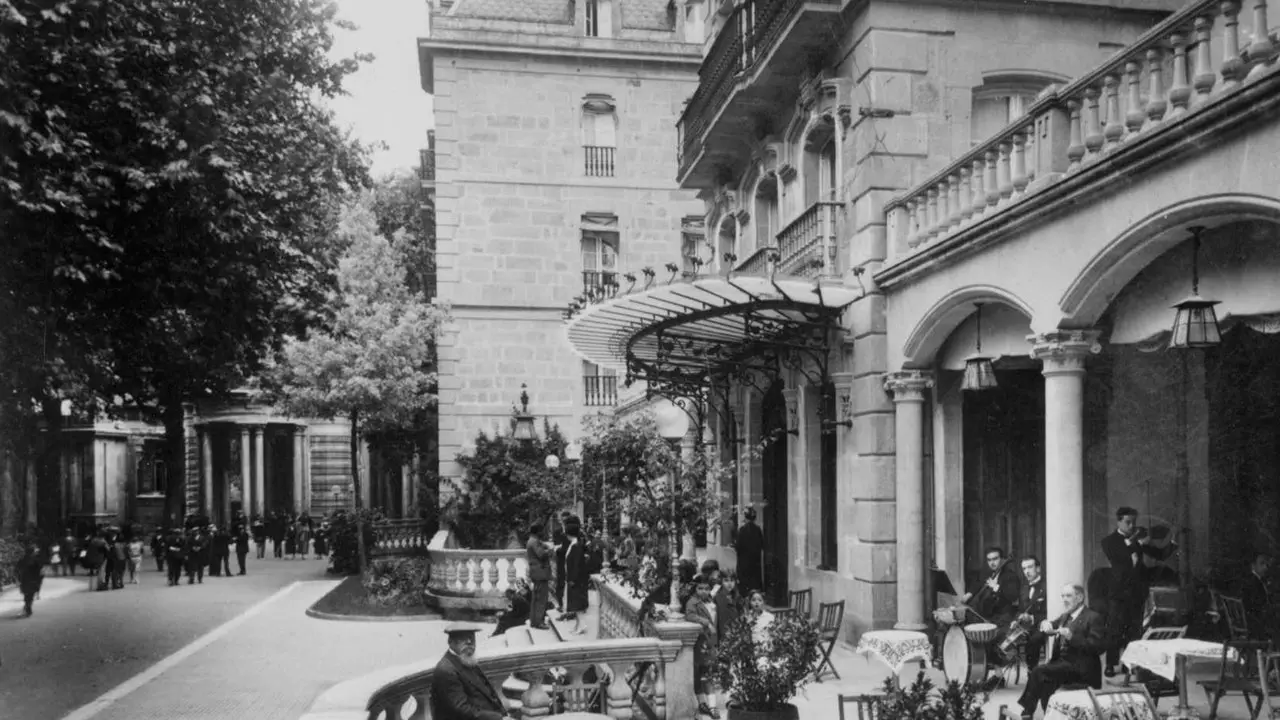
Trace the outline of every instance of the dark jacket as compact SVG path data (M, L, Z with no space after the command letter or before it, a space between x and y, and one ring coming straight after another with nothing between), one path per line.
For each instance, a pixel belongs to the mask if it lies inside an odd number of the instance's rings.
M729 630L742 615L742 600L736 590L729 592L722 585L713 596L716 611L717 636L725 639Z
M16 562L15 569L21 592L25 594L33 594L39 592L42 585L43 577L42 569L45 565L44 560L40 553L26 554Z
M1018 611L1019 615L1026 614L1031 616L1036 627L1047 618L1047 596L1044 578L1042 577L1034 584L1020 590Z
M430 701L434 720L502 720L507 714L498 692L480 668L467 668L449 651L436 666L432 679L432 690Z
M1007 625L1017 613L1021 591L1021 584L1018 574L1012 567L1012 563L1007 563L1000 568L997 576L997 590L986 589L986 581L991 577L991 573L985 573L980 583L973 588L970 605L989 622L999 625Z
M1101 546L1112 570L1111 578L1108 586L1110 598L1134 601L1138 599L1145 600L1148 588L1148 570L1142 559L1143 554L1162 560L1169 556L1175 547L1158 548L1135 541L1131 544L1116 530L1102 539ZM1137 564L1133 559L1137 555Z
M1269 627L1270 623L1270 604L1268 590L1263 580L1251 571L1245 575L1240 584L1239 595L1243 605L1248 632L1251 638L1261 639L1265 640L1270 639Z
M763 534L761 528L753 522L746 522L738 530L734 545L736 556L736 566L740 584L744 590L763 589L762 555L763 549Z
M551 580L551 568L549 563L552 557L552 548L536 536L531 536L526 545L526 554L528 565L528 577L531 582L546 582Z
M1100 655L1108 649L1107 635L1103 616L1084 606L1077 618L1069 624L1072 635L1071 640L1057 639L1053 659L1060 659L1073 665L1079 674L1093 687L1100 687L1102 672ZM1054 620L1053 627L1060 628L1068 616L1064 615Z
M235 536L235 548L237 555L243 555L249 553L250 537L247 529L241 526Z

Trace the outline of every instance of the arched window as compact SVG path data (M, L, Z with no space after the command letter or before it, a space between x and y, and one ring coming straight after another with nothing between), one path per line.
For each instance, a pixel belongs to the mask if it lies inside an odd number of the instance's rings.
M834 129L831 123L819 122L810 131L804 140L804 166L803 170L805 191L804 204L806 208L818 202L832 202L836 200L838 183L836 176L836 147Z
M1015 120L1023 115L1041 92L1054 83L1065 81L1067 78L1036 72L1019 71L984 73L984 83L973 90L971 121L971 141L973 145L978 145Z
M779 223L778 191L776 174L768 174L757 183L752 221L755 226L755 246L751 251L775 245L776 241L776 236L780 228Z
M611 177L615 175L615 167L618 119L614 99L608 95L592 94L584 98L582 120L585 176L594 177Z

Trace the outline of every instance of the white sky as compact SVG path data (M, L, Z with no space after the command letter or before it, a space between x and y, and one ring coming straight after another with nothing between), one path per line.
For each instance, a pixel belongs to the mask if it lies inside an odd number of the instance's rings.
M417 167L418 149L427 147L427 129L432 125L431 98L421 89L416 48L416 40L427 33L427 0L338 0L339 17L360 26L356 32L337 30L332 55L336 57L348 57L357 52L373 53L375 59L347 78L344 85L350 94L330 103L341 125L353 127L356 137L365 143L384 142L388 148L373 152L372 172L375 178L400 168Z

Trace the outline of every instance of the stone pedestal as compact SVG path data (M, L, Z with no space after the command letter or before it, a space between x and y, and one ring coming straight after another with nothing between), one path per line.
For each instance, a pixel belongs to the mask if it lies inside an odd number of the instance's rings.
M898 621L894 628L905 630L924 630L926 599L925 594L924 514L923 413L924 393L933 386L932 374L921 371L903 371L886 375L885 389L892 394L895 405L895 440L897 576Z
M666 718L695 718L698 705L695 695L693 654L696 641L701 627L695 623L683 621L661 621L651 625L654 634L663 640L675 640L681 642L681 649L675 660L666 665Z
M1045 380L1045 432L1046 476L1045 484L1046 552L1045 565L1046 587L1050 589L1050 618L1063 611L1059 594L1053 590L1069 583L1084 586L1087 581L1085 569L1084 502L1083 411L1085 357L1100 352L1097 332L1088 329L1054 332L1029 338L1034 344L1031 356L1042 361Z

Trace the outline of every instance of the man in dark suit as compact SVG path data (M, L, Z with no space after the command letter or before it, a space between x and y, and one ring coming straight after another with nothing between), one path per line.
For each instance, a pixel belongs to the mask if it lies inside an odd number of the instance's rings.
M431 709L433 718L440 720L504 720L510 717L497 690L478 666L475 656L477 626L460 623L454 623L445 628L448 639L449 648L436 666L432 679Z
M546 629L546 613L551 577L551 564L554 547L542 539L543 527L536 524L531 526L526 548L529 581L532 585L532 600L528 618L532 628Z
M1267 640L1272 639L1272 613L1266 579L1272 560L1271 556L1265 552L1254 552L1249 573L1245 575L1240 584L1239 593L1244 609L1247 628L1250 639Z
M743 511L744 523L737 531L734 546L736 557L736 571L741 592L745 596L753 590L763 590L762 562L763 558L763 534L761 528L755 523L756 511L749 507Z
M973 599L972 608L986 621L1001 626L1007 626L1016 616L1019 602L1020 586L1016 571L1007 563L1003 549L993 546L986 549L985 558L989 573L983 583L961 597L961 602L968 603Z
M1110 644L1107 650L1107 677L1113 677L1118 671L1119 658L1124 646L1141 635L1144 609L1149 591L1148 569L1143 556L1149 556L1162 561L1177 551L1176 542L1165 548L1157 548L1142 541L1146 538L1146 530L1137 526L1137 509L1122 506L1116 512L1117 530L1101 540L1102 549L1112 569L1111 577L1108 584L1109 596L1107 619Z
M1066 612L1054 621L1043 621L1038 633L1051 640L1051 656L1048 662L1037 667L1029 673L1026 687L1019 701L1024 719L1032 718L1037 705L1046 709L1049 698L1064 685L1082 684L1097 688L1101 686L1101 666L1099 656L1106 646L1105 622L1102 616L1084 606L1085 591L1081 585L1066 585L1061 592Z
M1047 594L1039 558L1030 554L1022 559L1021 568L1024 578L1023 589L1020 593L1017 622L1032 631L1027 640L1025 654L1028 671L1033 670L1039 663L1046 636L1038 632L1039 625L1047 619Z

